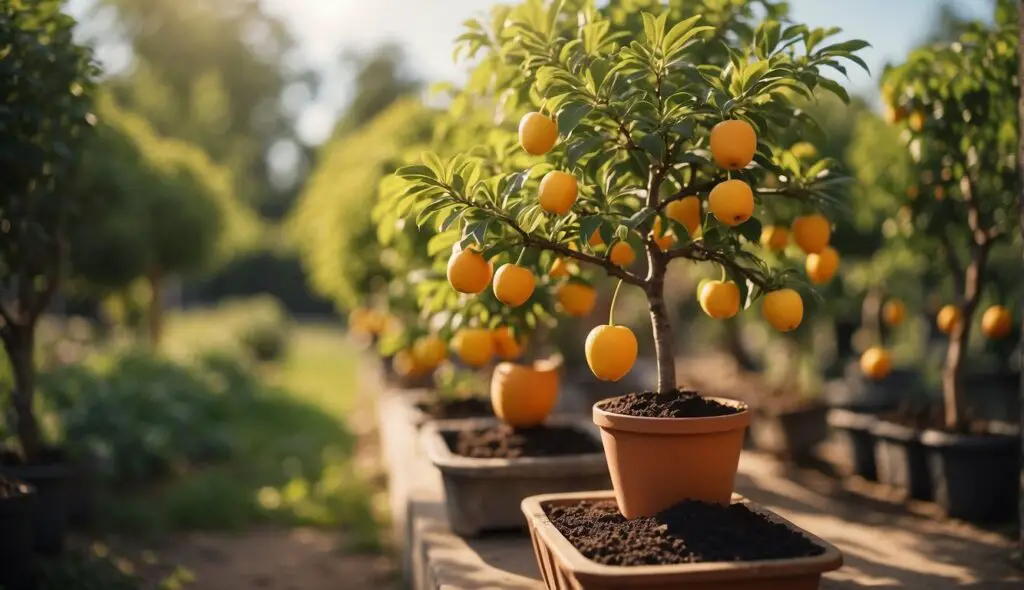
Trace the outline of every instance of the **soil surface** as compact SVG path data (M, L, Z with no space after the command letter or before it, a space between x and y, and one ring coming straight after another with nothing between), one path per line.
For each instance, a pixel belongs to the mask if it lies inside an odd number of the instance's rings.
M490 399L471 397L469 398L448 398L436 399L428 402L417 404L417 408L427 414L430 418L439 420L448 419L457 419L487 417L495 417Z
M655 516L628 520L620 514L615 501L607 500L560 507L547 507L546 511L553 524L584 556L600 564L621 566L664 565L692 563L751 561L815 556L824 553L824 549L801 534L751 511L743 504L734 504L728 507L696 501L686 501L673 506Z
M739 413L739 409L699 395L695 392L682 390L678 390L672 393L662 394L653 392L633 393L614 398L600 406L606 412L630 416L664 418L687 418L725 416Z
M942 407L934 405L923 405L903 404L894 411L880 415L879 418L885 421L920 430L930 429L949 433L982 436L993 436L1006 435L999 430L1005 430L1005 425L1000 425L986 420L974 418L967 412L959 426L954 429L947 428L945 424Z
M475 458L500 458L547 457L595 453L602 453L602 447L593 437L572 427L566 426L543 426L532 428L514 428L503 424L501 425L446 432L442 434L450 450L458 455Z
M24 491L21 482L7 478L0 474L0 499L20 496L24 494Z

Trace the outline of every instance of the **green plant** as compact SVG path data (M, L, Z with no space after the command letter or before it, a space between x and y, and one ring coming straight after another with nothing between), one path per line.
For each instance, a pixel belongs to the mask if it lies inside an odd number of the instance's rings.
M71 554L58 558L49 558L41 562L36 568L37 574L36 586L38 590L140 590L143 586L143 580L133 572L127 561L106 556L79 554Z

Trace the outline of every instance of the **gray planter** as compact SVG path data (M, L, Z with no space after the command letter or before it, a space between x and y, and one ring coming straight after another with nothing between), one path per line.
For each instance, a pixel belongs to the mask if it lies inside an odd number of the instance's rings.
M879 482L904 491L911 498L923 500L931 500L933 491L931 478L925 449L921 442L921 430L885 421L880 420L872 428L872 433L876 439L875 448Z
M484 459L465 457L452 453L442 434L468 428L499 424L493 418L427 422L420 430L421 444L428 458L441 471L449 523L453 532L464 537L474 537L485 531L526 530L527 524L519 507L523 499L534 495L610 489L611 483L604 452L599 448L594 453L556 457L532 457L512 459L492 458ZM553 417L546 422L550 426L572 426L593 437L600 446L600 436L590 419Z
M872 428L878 420L875 415L842 409L832 409L827 415L826 419L831 435L836 441L842 455L841 462L853 469L852 473L869 481L877 481L878 477L875 450L876 440Z

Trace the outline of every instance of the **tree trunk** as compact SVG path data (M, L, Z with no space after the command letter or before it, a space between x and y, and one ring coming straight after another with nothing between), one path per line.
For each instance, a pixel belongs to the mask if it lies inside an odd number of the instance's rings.
M656 351L658 374L658 393L671 393L677 389L673 335L667 308L664 299L664 280L665 268L663 262L655 262L655 269L652 273L654 278L647 292Z
M881 292L873 286L866 294L862 304L861 313L861 324L865 329L869 329L872 333L873 342L881 344L883 337L883 325L881 314L884 302Z
M1018 8L1020 21L1019 32L1020 36L1019 51L1020 56L1019 63L1018 82L1021 87L1021 94L1019 104L1019 129L1018 146L1019 150L1018 169L1020 176L1019 196L1020 226L1021 234L1024 235L1024 0L1020 0ZM1021 491L1020 496L1020 557L1021 565L1024 566L1024 463L1022 463L1020 478ZM1020 424L1024 426L1024 371L1022 371L1022 381L1020 386L1021 406L1021 417ZM1021 441L1022 453L1024 453L1024 428L1021 428ZM1020 317L1024 318L1024 312Z
M151 346L154 350L159 348L163 333L164 321L163 276L161 272L158 268L154 268L150 272L147 277L150 286L151 294L151 298L148 313L148 333Z
M14 381L14 390L12 394L12 405L14 409L16 422L16 431L24 458L29 463L35 463L39 460L42 448L40 429L34 411L35 376L34 357L34 325L12 325L8 327L9 337L4 339L4 343L13 373Z
M972 321L979 302L982 280L987 265L988 245L976 247L974 259L965 272L964 296L960 306L961 318L952 331L942 377L945 424L948 429L955 430L961 425L963 392L962 391L962 363L969 342Z

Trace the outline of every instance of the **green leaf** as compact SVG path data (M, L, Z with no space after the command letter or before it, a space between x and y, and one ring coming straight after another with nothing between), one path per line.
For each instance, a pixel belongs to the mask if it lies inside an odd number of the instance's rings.
M846 104L850 104L850 97L846 89L841 84L831 79L822 77L818 79L818 83L827 90L842 100Z
M521 189L530 175L531 169L527 167L527 169L511 175L507 177L508 181L502 194L502 208L504 209L510 197L517 194Z
M661 46L664 54L667 55L672 53L683 46L693 35L687 35L693 28L697 21L701 20L701 15L697 15L682 21L673 26L665 36Z
M430 238L427 244L427 252L428 256L433 257L447 250L450 250L455 243L459 241L459 233L452 231L438 234Z
M658 46L660 42L661 36L658 31L656 17L649 13L643 11L642 16L643 26L645 38L649 46Z
M434 177L443 180L445 172L445 166L439 157L434 152L424 152L421 156L421 158L434 174Z
M593 111L593 107L585 103L571 103L564 106L558 114L557 121L559 133L566 136L570 134L579 124L585 117Z
M426 221L435 213L453 204L449 201L445 200L439 200L428 204L424 209L420 211L416 218L415 222L418 228L422 228Z
M759 242L762 230L762 224L757 218L752 217L745 222L734 228L741 235L751 243L755 243Z
M442 222L439 226L439 231L443 232L448 230L454 222L460 218L467 209L463 207L457 207L450 212L449 214Z
M424 165L411 165L399 168L396 172L396 175L405 178L426 177L436 179L437 176L433 169Z
M654 132L646 135L638 141L638 145L653 156L655 160L661 161L664 157L666 148L665 143L662 137Z
M590 238L594 233L596 231L598 231L602 224L602 217L598 215L592 215L590 216L586 216L580 219L580 242L585 248L589 243Z
M571 143L566 149L566 157L567 163L571 168L575 168L580 158L584 155L594 151L604 143L604 138L599 136L591 137Z

